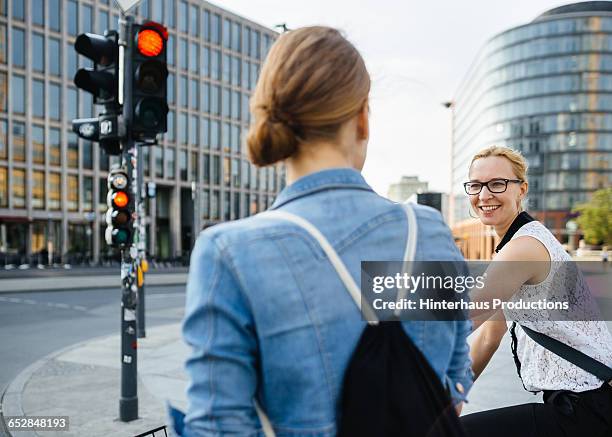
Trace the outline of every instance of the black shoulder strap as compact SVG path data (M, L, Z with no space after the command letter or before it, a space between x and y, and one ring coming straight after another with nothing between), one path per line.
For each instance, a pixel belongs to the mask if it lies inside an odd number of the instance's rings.
M589 356L574 348L549 336L533 330L525 326L521 325L522 328L529 337L541 346L580 368L602 380L612 386L612 368L611 368Z

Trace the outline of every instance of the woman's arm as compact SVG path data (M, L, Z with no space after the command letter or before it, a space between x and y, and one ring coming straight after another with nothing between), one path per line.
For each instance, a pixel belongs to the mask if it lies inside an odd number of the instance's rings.
M493 355L496 351L507 329L506 321L501 311L498 311L494 317L484 323L475 331L470 353L472 362L472 370L474 374L474 380L476 380L487 366Z

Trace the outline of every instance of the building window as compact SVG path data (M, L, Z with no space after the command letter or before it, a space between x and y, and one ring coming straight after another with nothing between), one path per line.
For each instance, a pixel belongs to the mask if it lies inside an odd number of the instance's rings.
M6 160L8 157L8 122L5 120L0 120L0 159Z
M194 73L197 72L199 65L198 55L199 53L199 48L198 44L192 42L190 43L189 64L189 70Z
M108 210L107 201L108 188L107 185L107 179L105 178L99 180L98 189L99 198L97 210L100 212L104 212Z
M220 87L216 85L212 85L210 91L210 111L212 114L219 115L220 113L219 103L220 93Z
M188 103L188 99L187 94L188 94L187 87L187 77L185 76L180 76L179 81L179 90L180 102L180 106L184 108L187 108Z
M8 106L8 84L7 77L6 73L0 72L0 111L7 112Z
M81 6L81 19L82 32L91 33L93 30L92 7L83 3Z
M202 49L202 57L201 61L202 65L202 70L201 74L205 77L210 77L210 49L207 47L203 46Z
M244 29L243 36L243 52L245 55L249 55L250 51L250 29L248 26Z
M163 177L163 150L161 146L154 146L154 157L155 175L158 179Z
M212 50L211 55L211 78L215 80L220 80L221 57L221 53L217 50Z
M153 0L151 9L152 11L152 15L151 17L153 21L159 22L163 22L163 0Z
M196 152L191 152L191 162L190 173L190 177L192 181L196 181L198 180L197 173L199 160L198 162L198 153Z
M93 211L93 177L83 176L83 209L86 211Z
M169 179L174 179L176 174L175 173L175 149L173 148L166 148L166 156L167 170L166 177Z
M201 198L202 218L206 220L210 218L210 207L209 203L210 201L210 197L208 189L204 189L201 193L202 194Z
M189 31L192 35L197 36L197 34L199 26L198 22L199 14L198 7L195 5L190 5L190 15L189 19L190 23L189 27Z
M49 132L49 164L59 166L61 165L61 143L60 130L55 128L51 128Z
M14 66L23 68L25 65L25 34L23 30L19 28L12 28L12 39L13 37L12 46L12 61Z
M198 105L200 98L200 96L198 90L198 80L196 79L190 79L190 108L192 109L199 110Z
M229 154L231 145L230 144L230 127L229 123L223 123L222 126L222 139L223 149L227 154L228 152Z
M67 61L66 70L69 77L74 77L78 69L78 63L77 54L74 49L72 44L67 44L65 49L65 53L67 53L66 60Z
M216 14L213 14L212 18L211 29L211 39L213 43L219 45L220 43L220 30L221 32L220 23L221 19L220 15Z
M45 101L44 82L39 80L32 80L32 96L33 100L32 111L33 116L37 117L44 118L45 112Z
M201 84L201 100L202 98L201 106L201 110L204 112L210 112L210 104L209 87L209 83L205 82Z
M179 143L182 144L187 144L187 117L186 113L182 112L178 114L178 133Z
M224 157L223 160L223 182L226 187L229 187L230 185L231 176L230 167L231 162L229 157Z
M181 38L179 40L179 48L180 66L183 70L187 70L188 64L188 55L187 42L185 39Z
M206 148L210 148L210 137L209 132L210 126L210 122L208 118L202 118L201 121L201 129L202 139L201 143L202 147Z
M168 141L173 142L175 139L175 112L173 111L169 111L167 118L167 130L166 137Z
M44 46L44 36L37 33L32 33L32 70L39 72L44 72L45 55Z
M203 10L202 19L202 35L205 40L206 41L210 41L210 12L207 10Z
M231 117L235 120L239 120L240 118L240 93L237 91L232 91L231 102Z
M175 78L174 74L170 73L169 72L167 79L167 99L169 104L174 104L175 102Z
M60 119L61 109L61 96L60 85L53 83L49 83L49 115L51 119L58 120Z
M218 220L220 217L219 205L220 203L220 195L219 191L215 190L212 192L211 213L210 218L213 220Z
M223 88L222 91L222 113L223 117L228 118L230 117L230 112L231 114L230 107L230 90L227 88Z
M35 209L44 209L45 187L44 176L44 172L40 171L33 171L32 174L33 179L32 182L32 207Z
M60 0L47 0L48 4L49 18L49 25L52 30L59 31L61 26L60 17Z
M25 162L26 158L25 137L25 124L18 122L13 122L13 161Z
M107 11L102 10L98 10L98 30L101 35L102 33L110 27L109 19L109 15Z
M211 148L218 150L220 147L220 135L219 122L216 120L211 120L210 125L210 144Z
M179 152L179 176L182 181L187 181L188 176L187 157L187 151L183 149L182 148Z
M251 40L250 53L251 57L258 59L260 58L260 34L257 30L252 30L251 33Z
M69 211L74 211L78 210L79 193L78 180L78 176L74 175L68 175L67 182L67 206Z
M72 88L68 88L66 91L67 102L66 115L68 119L76 119L78 116L78 94L76 89Z
M202 166L202 171L203 183L206 184L210 184L210 155L206 154L203 155Z
M232 159L231 164L231 182L232 186L236 187L240 187L240 181L239 168L240 170L239 164L239 160L237 159Z
M4 208L8 207L8 169L5 167L0 167L0 207Z
M33 24L37 25L44 26L44 0L32 0L32 20Z
M189 121L189 144L196 146L198 145L198 117L194 115L191 115Z
M215 185L220 185L221 181L221 175L220 177L221 168L220 157L216 155L212 157L212 183Z
M243 160L241 164L242 169L241 170L241 187L244 188L249 188L249 162L245 160Z
M229 49L231 46L231 21L228 19L224 19L223 22L223 30L222 28L223 36L223 45L224 47Z
M93 146L92 142L87 140L83 140L82 143L83 168L88 169L93 169Z
M7 28L5 24L0 24L0 63L6 64L7 60ZM0 0L1 3L2 0Z
M179 1L179 30L186 33L188 30L188 10L187 3L183 1Z
M59 173L50 173L48 183L49 190L48 195L49 196L48 209L53 210L60 210L61 192L61 177Z
M12 171L12 178L11 182L12 186L13 204L13 208L25 208L25 194L26 190L25 185L25 170L21 169L15 169L15 167Z
M240 84L240 64L241 66L240 59L237 57L232 57L231 60L232 65L231 66L231 84L235 86L239 86Z
M169 0L165 0L165 6L166 12L165 17L168 27L174 27L175 23L175 1Z
M240 52L241 48L240 46L241 38L241 28L239 23L234 22L232 25L232 39L231 48L235 51Z
M150 147L143 147L139 149L142 154L142 156L143 170L144 176L149 176L150 170Z
M222 59L223 59L222 66L222 81L228 83L230 83L231 77L230 71L231 67L231 60L230 62L231 57L227 54L223 54Z
M248 89L249 85L249 65L250 65L248 61L242 61L242 88L247 89Z
M167 63L170 65L175 65L175 47L174 38L171 34L168 37L166 48L167 46Z
M230 193L225 191L224 196L224 220L228 222L231 218L230 211Z
M19 20L23 21L25 16L25 1L23 0L12 0L12 12L13 18Z
M233 196L233 201L232 220L235 219L240 218L240 193L234 191Z
M36 125L32 126L32 162L36 164L44 164L45 160L44 130L44 127Z
M60 44L59 40L52 38L48 38L48 52L53 55L49 57L49 71L52 75L59 76L61 75L61 53Z
M78 138L76 134L72 133L68 133L67 140L67 164L69 168L78 168Z
M68 0L67 8L67 12L68 34L71 35L76 36L78 32L78 20L77 5L76 1L72 0Z

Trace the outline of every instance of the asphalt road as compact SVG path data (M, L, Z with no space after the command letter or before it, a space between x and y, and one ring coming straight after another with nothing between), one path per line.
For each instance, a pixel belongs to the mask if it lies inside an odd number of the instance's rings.
M109 289L53 291L7 294L0 294L0 396L14 378L27 366L50 353L81 341L118 332L120 324L120 288ZM182 318L185 294L185 286L151 286L146 288L146 327L177 322Z

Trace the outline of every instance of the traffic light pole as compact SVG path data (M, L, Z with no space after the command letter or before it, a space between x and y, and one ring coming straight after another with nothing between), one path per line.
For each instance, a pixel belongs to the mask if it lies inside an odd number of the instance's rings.
M138 255L138 263L142 277L142 281L138 285L137 327L137 338L146 338L145 319L145 287L143 262L145 262L146 250L146 230L144 220L145 215L144 200L146 196L144 184L143 157L144 156L136 146L137 158L137 182L135 186L138 192L136 196L137 206L136 205L137 219L136 223L138 227L137 231L138 239L137 247Z
M135 265L136 249L132 244L121 250L121 278L122 290L121 313L121 392L119 406L119 419L124 422L138 419L137 372L137 326L136 311L138 306L137 297L137 289ZM124 121L127 126L126 135L122 142L121 163L126 169L130 179L132 188L138 190L135 172L137 152L129 128L131 124L132 94L131 90L132 60L131 52L133 48L132 35L133 17L129 15L123 15L120 21L119 48L119 100L123 107L123 115Z

